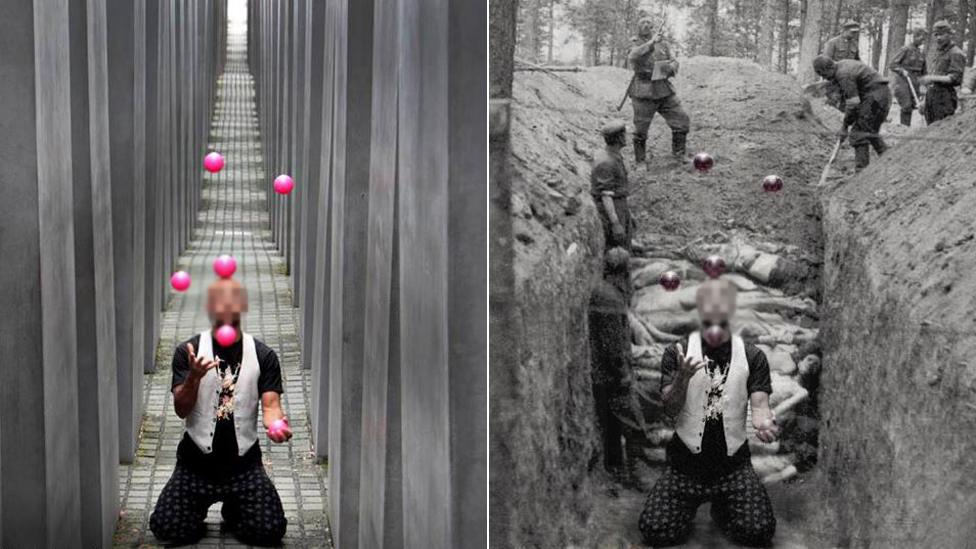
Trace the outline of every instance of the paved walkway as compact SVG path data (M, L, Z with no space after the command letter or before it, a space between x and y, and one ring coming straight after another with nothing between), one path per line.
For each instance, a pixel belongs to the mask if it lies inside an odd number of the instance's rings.
M249 290L250 312L244 318L244 328L276 350L282 365L285 388L283 404L295 435L289 444L274 444L260 435L265 466L281 496L288 522L284 546L315 548L331 547L325 512L327 483L325 466L317 462L311 450L309 431L310 371L302 369L296 316L284 262L271 241L266 197L262 188L266 178L262 163L253 82L246 65L246 36L242 29L232 30L228 40L228 62L218 84L218 96L211 136L211 147L225 155L225 168L216 175L206 174L198 229L177 267L190 273L193 284L185 294L173 292L164 312L155 373L146 377L144 400L146 406L135 463L120 467L121 514L115 537L115 547L161 547L148 528L148 519L160 491L174 469L176 448L183 431L183 423L175 414L170 391L172 350L177 343L205 329L208 324L204 301L206 286L215 278L210 263L220 253L234 254L238 262L237 276ZM210 508L207 536L199 543L199 547L243 547L231 535L220 533L220 503Z

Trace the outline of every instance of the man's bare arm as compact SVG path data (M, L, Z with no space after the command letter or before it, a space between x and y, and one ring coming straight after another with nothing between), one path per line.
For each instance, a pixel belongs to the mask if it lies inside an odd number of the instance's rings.
M772 412L769 406L769 393L758 391L750 394L750 402L752 409L752 419L753 425L756 430L757 438L763 442L770 443L774 441L778 438L779 430Z
M189 415L196 403L200 380L212 368L217 366L218 362L201 357L196 356L193 345L188 343L187 348L190 366L190 370L184 382L176 386L172 390L174 401L174 407L177 414L181 419Z
M690 357L685 357L683 351L681 344L677 344L677 349L679 365L673 382L665 387L662 392L662 398L666 413L672 418L676 417L683 407L686 399L688 385L691 378L696 372L704 366L704 362Z
M276 442L284 442L292 437L292 433L290 429L287 425L287 419L281 407L280 396L277 391L267 391L261 394L263 418L263 423L271 439ZM281 431L275 432L270 430L272 425L276 420L284 420L287 426Z

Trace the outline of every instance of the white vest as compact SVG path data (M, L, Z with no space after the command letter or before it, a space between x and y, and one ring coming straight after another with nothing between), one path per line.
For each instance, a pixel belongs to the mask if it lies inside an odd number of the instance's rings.
M733 336L731 360L723 396L723 414L724 432L729 456L733 455L746 440L747 403L748 405L747 384L749 369L743 340L738 336ZM684 405L677 418L675 432L693 454L701 453L701 444L706 420L705 415L710 378L703 367L695 373L689 381ZM700 334L696 330L689 338L687 355L699 360L703 359Z
M244 332L242 360L234 395L234 405L233 414L239 455L243 455L258 440L256 427L258 400L258 382L260 370L256 352L254 338ZM185 430L202 452L209 455L212 451L212 441L217 420L215 414L221 389L221 382L216 368L211 368L200 381L196 402L192 411L185 419ZM210 332L206 331L200 334L199 348L197 356L213 359L213 346Z

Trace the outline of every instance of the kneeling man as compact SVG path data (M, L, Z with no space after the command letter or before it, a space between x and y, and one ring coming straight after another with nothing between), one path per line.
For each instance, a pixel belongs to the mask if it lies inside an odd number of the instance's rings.
M280 366L275 352L240 328L242 313L247 311L247 293L238 281L222 278L209 286L207 309L213 327L179 345L174 353L172 389L176 414L185 420L185 433L178 447L176 468L162 491L150 519L150 529L159 540L180 544L191 543L202 537L206 530L204 520L211 505L219 501L223 502L221 513L226 524L241 541L253 545L278 545L285 532L287 523L279 496L263 467L256 425L259 398L262 406L263 423L272 441L283 444L292 436L280 404L282 385ZM221 346L212 335L223 324L231 325L237 333L237 339L228 347ZM280 419L286 421L284 429L269 430L272 423Z
M769 406L771 383L768 361L761 350L731 334L730 321L735 309L736 287L724 279L712 279L699 286L696 299L702 330L692 333L687 343L687 353L680 342L669 346L662 357L662 383L665 408L675 422L675 434L667 448L667 468L651 491L638 523L646 544L654 546L676 545L684 542L690 533L697 508L703 503L712 502L711 514L726 536L738 543L764 547L771 542L775 529L775 519L767 493L751 464L746 429L747 407L751 403L753 424L761 441L769 443L777 439L778 431Z

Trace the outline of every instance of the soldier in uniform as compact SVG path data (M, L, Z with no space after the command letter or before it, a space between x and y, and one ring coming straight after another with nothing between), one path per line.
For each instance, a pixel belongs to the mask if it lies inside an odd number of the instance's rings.
M934 24L932 30L935 39L936 51L932 52L927 68L928 72L919 79L920 83L927 87L925 104L923 113L928 124L945 118L954 114L958 104L958 99L955 87L961 85L966 62L965 55L960 48L955 45L952 39L952 29L947 21L941 20Z
M859 32L859 24L853 21L849 20L843 23L843 30L841 34L828 40L825 45L822 54L834 61L839 61L845 59L860 60L858 48Z
M631 338L628 317L629 302L633 292L629 272L629 254L624 248L616 247L605 252L603 276L592 292L588 316L591 354L593 393L603 445L604 466L614 479L627 486L640 487L640 482L637 467L646 440L644 421L631 386L634 381L631 363Z
M925 55L921 48L927 38L927 32L921 28L917 28L912 33L912 41L896 52L889 65L889 70L897 75L893 81L894 95L900 107L900 123L905 126L911 126L913 110L920 107L916 103L912 91L912 86L916 94L920 93L919 78L924 75L926 66Z
M591 191L604 229L606 248L619 247L629 250L631 246L632 228L627 199L629 192L628 176L621 152L626 142L626 128L623 123L615 122L607 125L601 130L606 146L594 156L591 173Z
M690 126L690 120L677 98L675 89L669 78L676 76L679 66L666 43L662 42L661 34L655 34L651 19L645 18L638 22L638 45L631 48L628 58L635 74L629 90L634 112L635 133L633 138L635 159L638 163L644 162L646 155L646 145L648 129L655 113L659 113L672 130L672 154L678 161L683 161L686 153L686 139Z
M813 62L813 66L818 75L829 81L839 89L844 107L843 135L849 135L850 143L855 152L855 167L858 172L868 165L870 160L869 145L873 146L879 156L887 150L887 146L878 134L882 124L886 119L890 108L892 95L886 79L882 77L872 68L859 61L847 59L836 62L825 56L817 56Z

